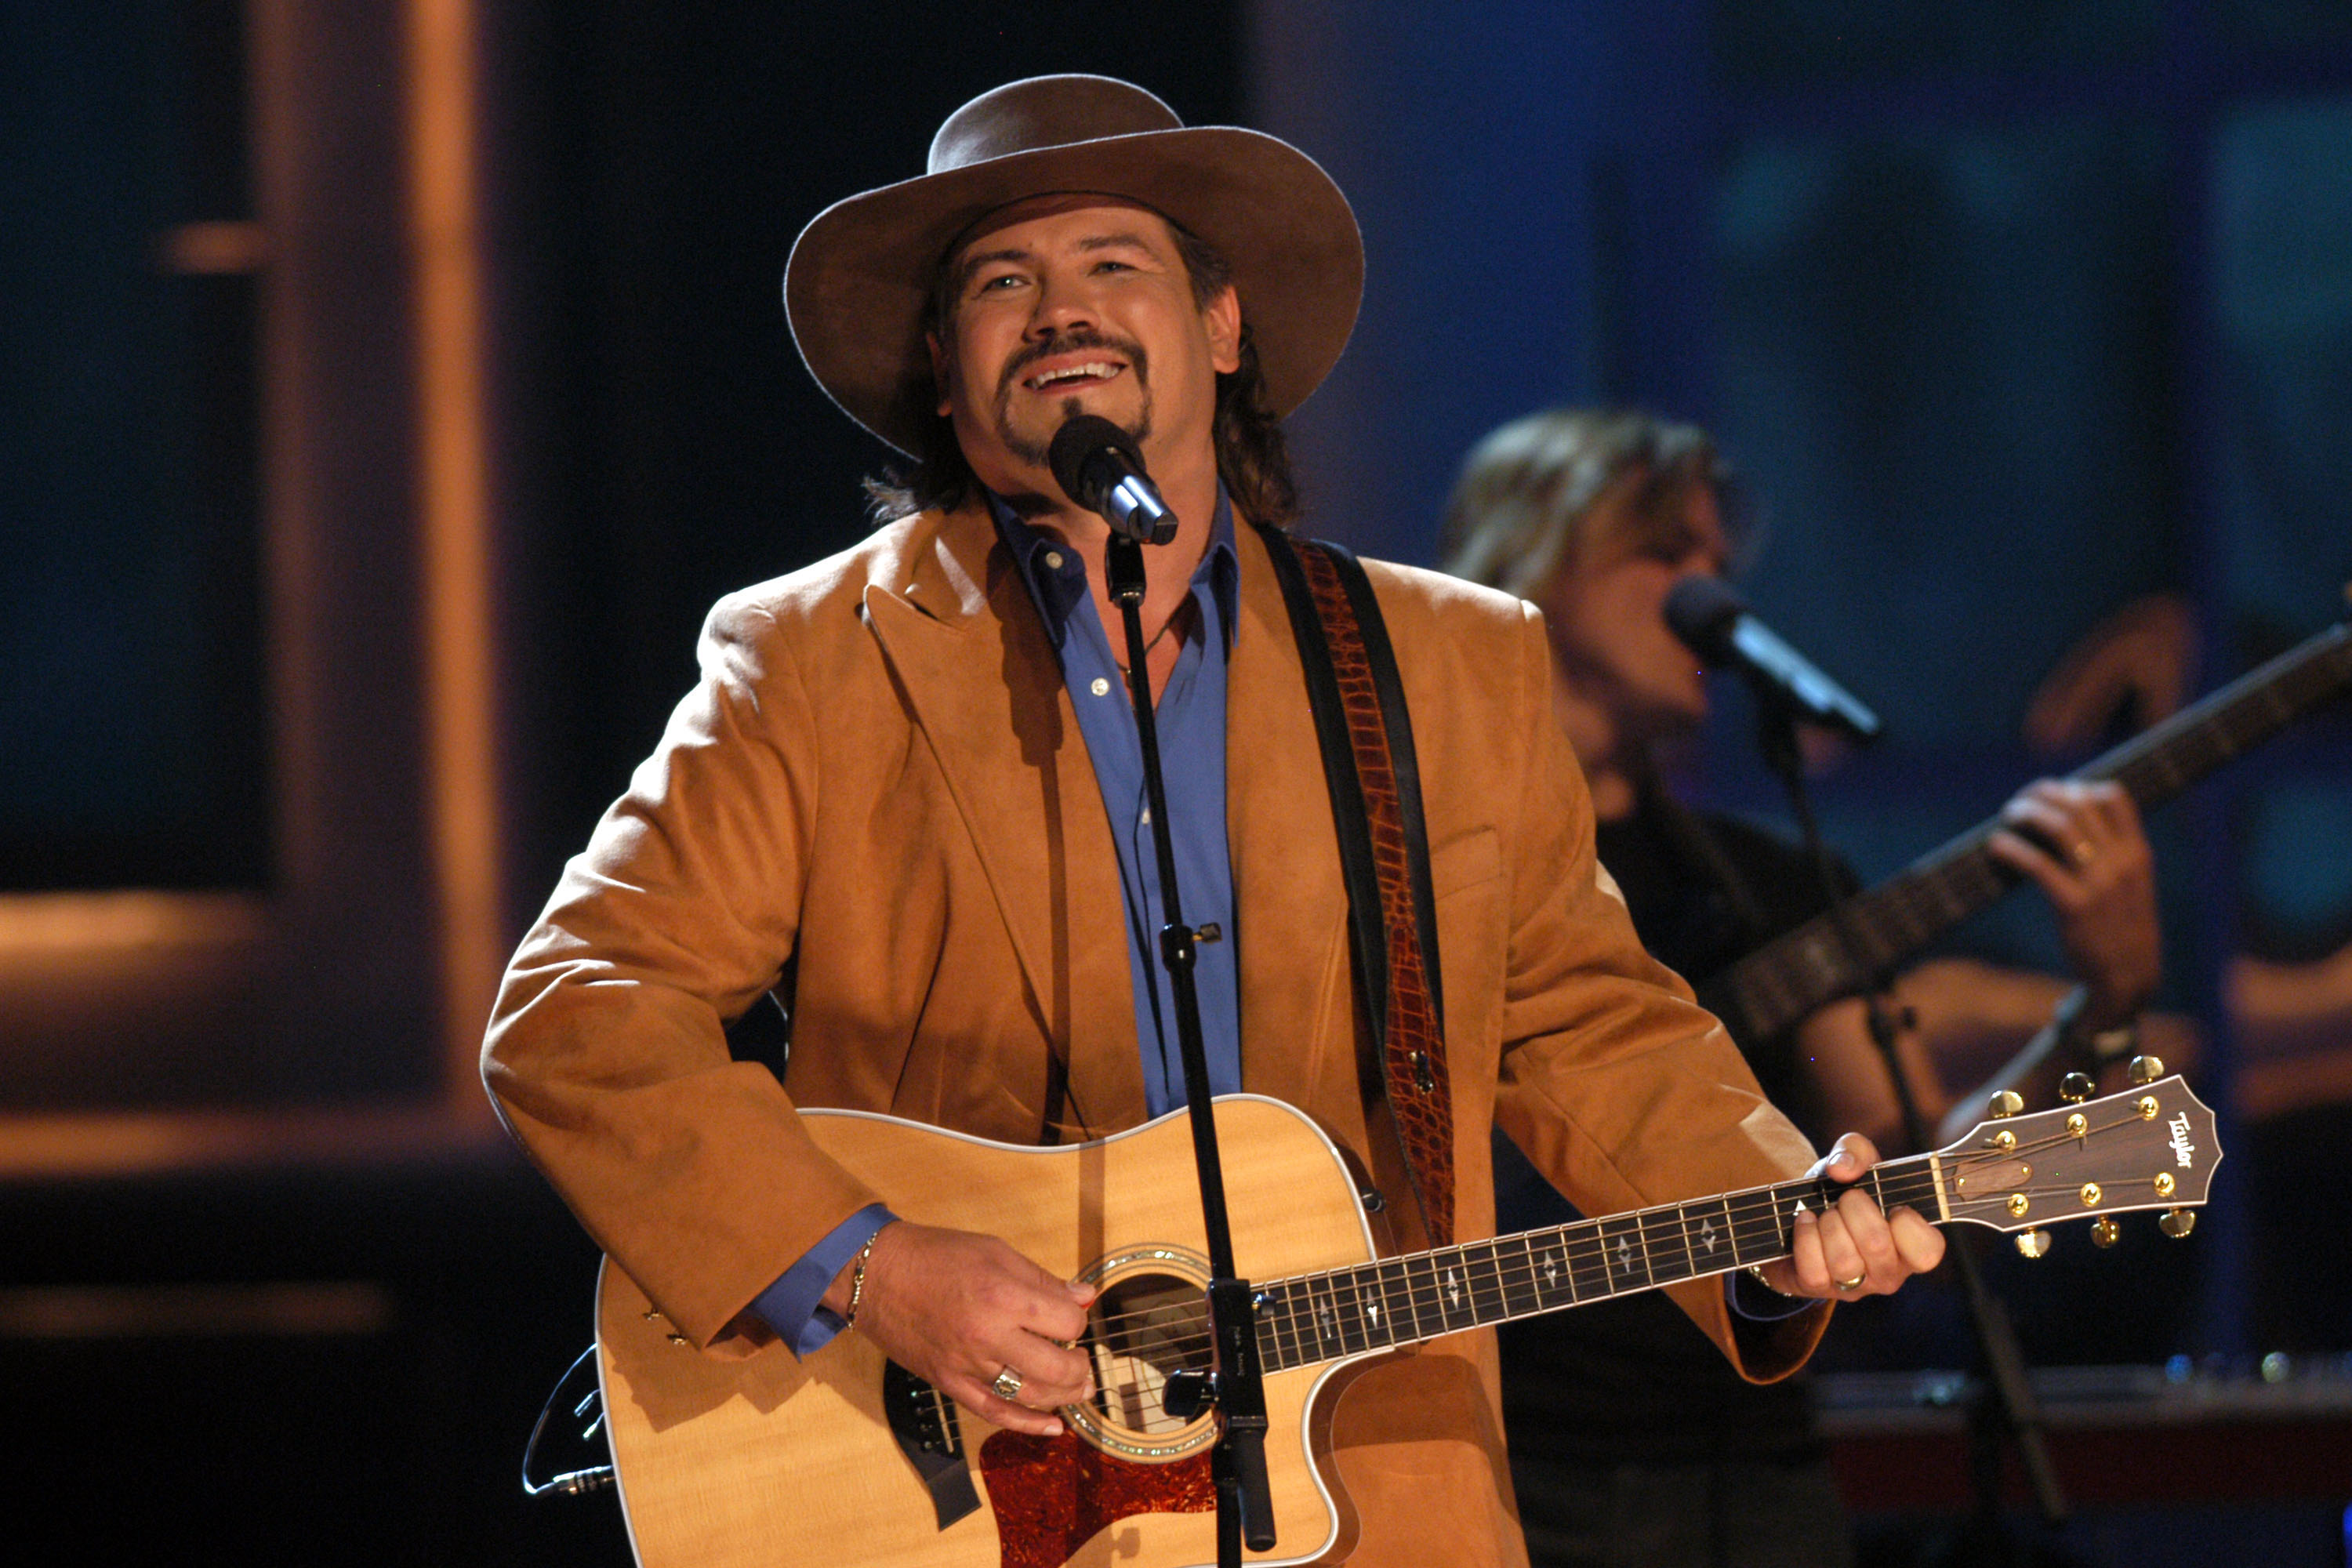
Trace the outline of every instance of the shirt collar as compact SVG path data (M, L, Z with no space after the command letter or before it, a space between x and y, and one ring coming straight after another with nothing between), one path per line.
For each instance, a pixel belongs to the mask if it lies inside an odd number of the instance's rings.
M1068 619L1087 593L1084 563L1078 553L1021 519L1003 498L982 487L1001 535L1055 647L1060 647L1066 635ZM1191 581L1195 590L1205 581L1215 599L1226 652L1230 653L1237 625L1238 563L1232 510L1226 490L1219 481L1210 543Z

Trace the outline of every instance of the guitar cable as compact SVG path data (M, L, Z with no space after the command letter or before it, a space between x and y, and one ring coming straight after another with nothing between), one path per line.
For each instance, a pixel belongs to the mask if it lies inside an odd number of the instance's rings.
M551 1493L562 1496L581 1496L613 1486L616 1478L607 1445L599 1444L604 1426L601 1388L596 1381L593 1362L595 1348L593 1344L571 1363L544 1402L527 1440L521 1464L521 1486L527 1496L537 1497ZM568 1398L571 1402L571 1419L587 1422L579 1431L578 1445L598 1444L605 1455L604 1461L564 1471L542 1480L534 1480L541 1442L551 1420Z

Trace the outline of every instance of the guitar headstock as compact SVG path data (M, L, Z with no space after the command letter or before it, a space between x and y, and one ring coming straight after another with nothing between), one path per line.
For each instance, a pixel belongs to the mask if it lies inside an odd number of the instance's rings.
M1935 1155L1947 1216L2009 1232L2031 1232L2052 1223L2151 1209L2187 1209L2207 1201L2211 1172L2221 1157L2212 1113L2177 1074L2124 1092L2048 1110L1989 1120Z

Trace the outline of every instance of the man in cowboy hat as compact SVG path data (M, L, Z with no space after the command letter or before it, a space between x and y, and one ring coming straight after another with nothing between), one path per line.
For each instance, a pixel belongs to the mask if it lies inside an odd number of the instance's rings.
M1104 567L1108 526L1061 491L1046 447L1071 414L1102 415L1132 434L1179 526L1173 545L1151 551L1142 612L1187 921L1222 926L1198 968L1213 1086L1278 1097L1311 1113L1392 1193L1409 1181L1360 1081L1345 891L1300 657L1260 533L1296 510L1278 425L1337 360L1360 293L1361 246L1346 201L1314 163L1278 140L1235 128L1186 128L1150 93L1097 77L1016 81L966 104L941 127L925 176L845 200L808 225L786 271L787 312L810 371L851 416L917 462L878 495L886 525L844 555L721 601L705 629L700 682L562 883L509 970L486 1046L486 1079L507 1122L602 1244L688 1341L719 1353L814 1353L845 1324L993 1425L1049 1437L1092 1382L1076 1339L1089 1295L993 1239L891 1215L866 1183L814 1146L796 1106L875 1110L1009 1143L1066 1142L1107 1135L1182 1100L1165 978L1151 953L1157 884ZM1549 657L1538 616L1517 602L1431 574L1368 563L1419 743L1451 1079L1455 1235L1492 1230L1487 1129L1499 1124L1591 1214L1786 1181L1816 1163L1680 982L1643 956L1593 852L1590 804L1549 709ZM1332 1415L1328 1443L1361 1522L1356 1562L1520 1562L1486 1334L1450 1336L1361 1374ZM1796 1254L1734 1294L1712 1279L1674 1288L1676 1298L1749 1376L1784 1374L1810 1351L1824 1314L1787 1300L1886 1291L1940 1256L1941 1237L1907 1209L1889 1219L1856 1193L1796 1223ZM786 1001L793 1033L785 1077L730 1058L722 1028L767 992ZM1827 1168L1850 1181L1874 1158L1857 1141Z

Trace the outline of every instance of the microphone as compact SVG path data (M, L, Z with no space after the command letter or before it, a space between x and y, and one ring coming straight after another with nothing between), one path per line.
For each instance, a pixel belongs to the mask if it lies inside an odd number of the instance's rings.
M1063 424L1048 447L1048 464L1058 484L1074 502L1101 515L1115 531L1139 543L1166 544L1173 540L1178 524L1149 477L1134 437L1105 416L1076 414Z
M1664 615L1674 634L1712 668L1737 669L1763 700L1786 705L1799 717L1865 741L1876 738L1882 726L1874 714L1749 613L1745 601L1721 580L1707 576L1685 577L1665 597Z

